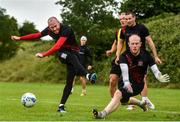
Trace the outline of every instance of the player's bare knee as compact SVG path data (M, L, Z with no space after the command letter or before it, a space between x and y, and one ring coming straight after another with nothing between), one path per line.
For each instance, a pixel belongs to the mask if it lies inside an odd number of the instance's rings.
M116 85L118 81L118 76L114 75L116 74L111 74L110 76L110 80L109 81L111 86L116 86Z
M116 90L115 94L114 92L114 97L119 98L119 100L122 96L122 94L120 90Z

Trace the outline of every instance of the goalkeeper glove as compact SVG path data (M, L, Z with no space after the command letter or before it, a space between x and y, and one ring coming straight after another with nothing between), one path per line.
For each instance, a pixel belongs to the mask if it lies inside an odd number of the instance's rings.
M127 82L128 81L124 82L124 84L123 88L127 90L127 92L132 93L133 93L133 90L129 81Z
M167 74L162 75L161 73L157 75L159 76L157 78L159 81L164 83L165 82L169 82L170 80L169 75Z

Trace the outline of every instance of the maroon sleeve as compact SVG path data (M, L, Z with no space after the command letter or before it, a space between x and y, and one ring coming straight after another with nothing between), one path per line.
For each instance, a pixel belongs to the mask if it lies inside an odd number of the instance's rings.
M54 46L46 52L44 54L43 52L43 57L50 55L54 53L61 48L61 47L64 43L66 41L67 37L60 37Z
M30 34L23 36L22 37L21 35L20 40L29 40L36 39L42 37L41 33L39 32L37 33Z

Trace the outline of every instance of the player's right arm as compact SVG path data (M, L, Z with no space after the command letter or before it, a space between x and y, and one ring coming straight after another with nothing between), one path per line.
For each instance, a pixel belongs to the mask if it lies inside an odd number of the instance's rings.
M35 33L30 34L23 36L13 36L15 35L11 36L11 39L15 41L18 40L31 40L40 38L49 34L49 29L47 26L43 31Z
M15 41L16 40L20 40L20 37L18 36L11 36L11 39Z
M123 47L124 41L123 39L120 39L120 41L118 41L117 46L116 56L115 63L118 64L119 58L120 55Z
M120 63L120 68L122 73L122 77L124 84L124 86L123 87L128 91L126 92L133 93L133 88L132 90L131 84L129 80L129 72L128 65L125 63Z
M126 54L123 53L120 58L119 63L119 67L120 65L122 79L124 84L123 88L127 90L127 92L132 93L133 93L133 90L131 86L130 80L129 77L130 79L129 72L129 68L128 63L126 58Z
M24 36L19 37L21 36L11 36L11 39L15 41L18 40L28 40L37 39L43 36L42 35L39 31L38 33L29 34Z
M111 47L111 49L106 51L106 55L109 56L113 53L116 52L117 46L117 41L115 39Z

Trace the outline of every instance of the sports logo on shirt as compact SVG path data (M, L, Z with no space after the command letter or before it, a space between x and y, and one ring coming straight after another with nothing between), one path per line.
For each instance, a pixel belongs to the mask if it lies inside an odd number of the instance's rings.
M143 61L138 61L138 66L143 66Z

